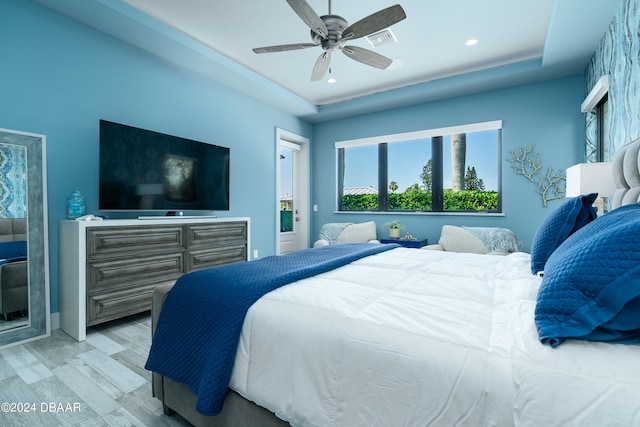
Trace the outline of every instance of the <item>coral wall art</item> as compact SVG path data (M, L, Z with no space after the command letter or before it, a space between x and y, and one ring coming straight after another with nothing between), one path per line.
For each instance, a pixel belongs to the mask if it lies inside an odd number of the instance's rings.
M542 198L543 205L547 207L548 202L552 200L564 198L566 186L566 177L565 172L561 169L555 170L548 166L544 172L539 152L534 151L534 147L530 145L526 147L519 147L518 150L510 150L511 157L506 160L510 162L512 168L517 175L521 175L536 185L536 190Z

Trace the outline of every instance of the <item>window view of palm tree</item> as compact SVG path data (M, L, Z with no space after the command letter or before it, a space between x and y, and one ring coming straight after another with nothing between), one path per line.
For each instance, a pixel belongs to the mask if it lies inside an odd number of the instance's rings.
M443 154L450 153L450 160L445 160L445 165L450 161L450 175L444 167L443 202L443 211L487 211L496 212L498 208L499 146L499 131L489 131L455 134L443 137Z
M404 211L444 211L499 212L500 150L500 128L495 129L453 133L423 138L342 147L338 148L338 159L339 209L345 211L351 210Z

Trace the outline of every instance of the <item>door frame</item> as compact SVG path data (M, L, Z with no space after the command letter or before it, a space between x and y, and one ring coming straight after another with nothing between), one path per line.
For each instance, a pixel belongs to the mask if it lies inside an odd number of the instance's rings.
M311 224L310 193L311 188L310 183L310 140L307 138L280 128L276 128L275 148L276 176L276 225L275 229L276 237L275 241L276 243L275 254L280 254L280 176L281 171L280 164L280 141L284 141L295 144L300 146L300 150L297 154L296 159L297 179L294 188L294 200L298 200L297 205L299 209L299 216L301 219L296 227L296 239L298 242L298 249L308 248L310 245L310 228Z

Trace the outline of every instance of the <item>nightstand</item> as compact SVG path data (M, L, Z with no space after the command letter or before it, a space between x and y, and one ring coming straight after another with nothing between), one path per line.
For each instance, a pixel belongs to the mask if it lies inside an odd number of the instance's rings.
M390 239L381 239L380 242L384 244L395 243L399 244L404 247L409 248L416 248L418 249L428 244L428 239L426 238L422 239L417 237L417 240L412 240Z

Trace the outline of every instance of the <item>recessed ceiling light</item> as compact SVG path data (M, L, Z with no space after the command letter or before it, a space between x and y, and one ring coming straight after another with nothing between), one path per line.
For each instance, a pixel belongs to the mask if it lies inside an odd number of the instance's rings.
M476 45L478 42L478 40L476 39L470 39L465 42L465 45L470 46Z

